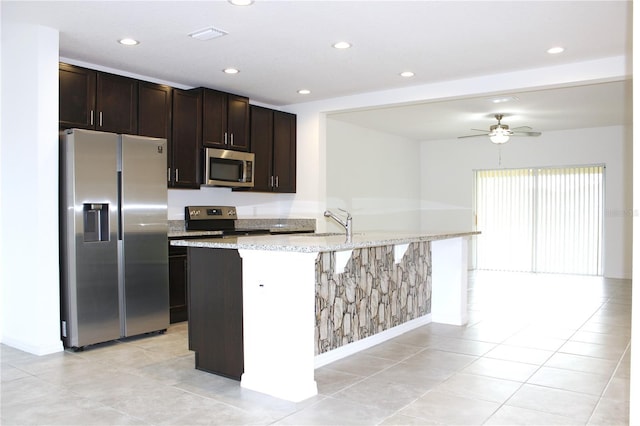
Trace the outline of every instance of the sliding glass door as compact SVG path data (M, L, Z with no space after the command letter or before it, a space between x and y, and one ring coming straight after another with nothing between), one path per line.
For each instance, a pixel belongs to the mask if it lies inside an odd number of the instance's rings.
M604 166L580 166L576 167L487 170L476 171L476 215L477 229L483 233L477 238L477 269L602 275L602 248L604 192Z

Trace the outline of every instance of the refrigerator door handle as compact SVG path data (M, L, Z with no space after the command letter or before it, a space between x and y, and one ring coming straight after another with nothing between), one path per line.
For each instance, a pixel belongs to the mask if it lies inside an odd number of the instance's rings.
M117 193L118 209L117 208L118 215L117 238L120 242L123 238L123 223L122 210L123 206L122 183L122 171L117 171L117 181L118 185L117 189Z

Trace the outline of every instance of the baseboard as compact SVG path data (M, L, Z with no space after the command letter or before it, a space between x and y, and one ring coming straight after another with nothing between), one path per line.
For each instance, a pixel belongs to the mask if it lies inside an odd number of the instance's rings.
M315 356L314 361L314 367L318 368L366 349L391 339L412 330L432 322L431 313L416 319L415 319L368 337Z
M39 356L46 355L58 352L62 352L64 349L62 341L58 340L57 342L46 345L36 345L30 344L21 340L15 339L5 336L3 336L1 343L16 349Z

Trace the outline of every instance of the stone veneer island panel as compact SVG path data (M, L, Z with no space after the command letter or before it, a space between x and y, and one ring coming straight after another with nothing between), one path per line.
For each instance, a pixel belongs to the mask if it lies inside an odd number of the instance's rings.
M401 260L396 263L393 245L354 249L343 271L336 271L342 267L336 264L336 252L319 253L316 263L316 306L315 355L320 354L376 334L430 313L431 309L431 264L430 241L410 243L408 248Z

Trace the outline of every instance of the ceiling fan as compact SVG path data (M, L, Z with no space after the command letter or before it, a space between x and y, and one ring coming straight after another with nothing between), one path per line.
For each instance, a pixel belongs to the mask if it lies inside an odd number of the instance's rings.
M509 126L501 123L504 114L495 114L495 117L498 123L490 126L489 130L477 129L470 129L473 130L484 132L484 134L460 136L457 138L464 138L488 136L491 141L496 144L502 144L507 142L511 136L540 136L542 132L534 132L530 126L522 126L509 129Z

